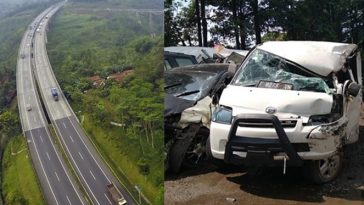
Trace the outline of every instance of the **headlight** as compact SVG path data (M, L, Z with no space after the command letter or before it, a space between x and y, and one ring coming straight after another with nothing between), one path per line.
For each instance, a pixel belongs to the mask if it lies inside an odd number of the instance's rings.
M330 123L331 122L330 115L311 115L309 119L307 125L310 126L324 124Z
M212 118L213 123L214 122L226 124L231 124L232 118L232 109L228 107L220 106L214 111Z

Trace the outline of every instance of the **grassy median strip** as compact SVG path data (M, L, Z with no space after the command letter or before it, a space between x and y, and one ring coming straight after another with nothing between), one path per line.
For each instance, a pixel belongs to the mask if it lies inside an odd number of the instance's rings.
M4 200L5 204L10 205L26 204L37 205L45 205L37 179L34 170L32 166L31 161L26 144L25 138L21 136L17 136L10 139L5 149L2 163L3 173L3 181L2 185Z

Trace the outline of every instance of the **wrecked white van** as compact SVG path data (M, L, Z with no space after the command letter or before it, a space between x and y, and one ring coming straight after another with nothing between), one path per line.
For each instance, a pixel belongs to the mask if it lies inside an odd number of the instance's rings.
M226 163L239 164L250 166L282 166L285 173L287 165L303 166L306 175L315 183L323 183L333 180L340 171L342 163L342 147L347 144L354 143L359 139L359 122L360 108L362 99L361 88L362 83L360 54L356 45L339 43L303 41L287 41L285 42L267 42L254 48L248 55L230 83L223 92L218 107L213 114L209 140L207 144L207 154L216 159L222 160Z

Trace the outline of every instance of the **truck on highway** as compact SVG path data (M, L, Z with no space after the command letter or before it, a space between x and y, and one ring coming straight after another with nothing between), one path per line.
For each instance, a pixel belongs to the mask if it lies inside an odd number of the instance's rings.
M117 203L117 205L126 205L127 203L127 202L123 196L113 183L107 185L107 189L112 198L115 203Z
M56 88L54 87L52 88L51 89L51 93L55 101L58 101L58 93Z

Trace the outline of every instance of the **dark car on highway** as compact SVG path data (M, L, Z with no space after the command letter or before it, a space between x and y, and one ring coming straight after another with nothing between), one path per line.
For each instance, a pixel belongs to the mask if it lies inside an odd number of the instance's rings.
M209 134L211 115L215 108L217 102L222 91L230 81L234 73L235 69L228 64L202 64L175 68L165 72L165 108L164 112L165 122L165 169L177 173L183 165L189 167L196 167L205 157L205 144Z

